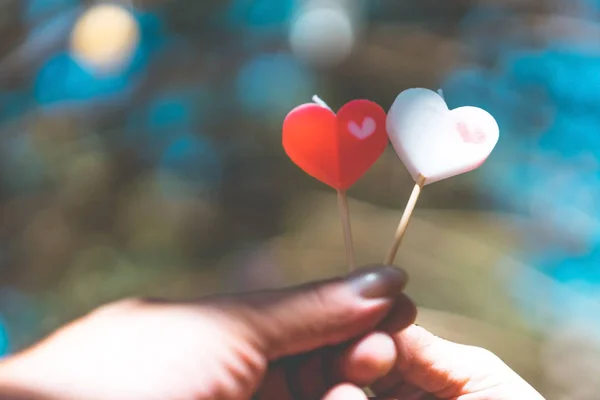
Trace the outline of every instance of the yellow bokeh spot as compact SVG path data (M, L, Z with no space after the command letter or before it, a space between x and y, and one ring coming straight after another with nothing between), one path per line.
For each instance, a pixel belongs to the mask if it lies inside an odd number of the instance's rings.
M138 23L131 13L124 7L114 4L101 4L92 7L81 16L75 25L71 37L71 51L75 58L97 72L107 73L116 72L127 64L136 48L140 38L140 31Z

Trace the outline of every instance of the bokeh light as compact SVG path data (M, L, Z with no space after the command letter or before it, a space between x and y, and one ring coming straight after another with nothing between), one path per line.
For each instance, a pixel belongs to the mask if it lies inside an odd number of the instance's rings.
M356 40L355 29L347 7L342 3L312 1L299 11L291 27L290 34L290 45L295 56L309 64L317 66L334 66L344 61L351 53Z
M210 141L203 137L187 134L173 141L166 149L162 156L159 170L162 175L161 188L165 196L178 196L181 189L192 194L213 197L218 190L221 182L221 165L217 150Z
M70 109L68 108L87 106L86 102L96 103L108 100L116 100L127 96L132 88L131 83L127 76L120 75L99 77L95 75L75 61L69 53L64 52L55 56L47 62L39 72L35 86L36 99L42 105L51 108Z
M242 67L236 81L237 98L246 111L262 115L270 119L279 120L292 108L299 103L309 102L314 92L314 80L307 70L291 56L284 53L275 53L271 54L262 54L257 56Z
M127 8L114 4L107 3L93 6L80 16L71 35L71 51L74 57L78 62L99 74L115 74L127 67L139 43L140 37L140 30L138 22Z
M192 98L184 93L179 95L166 95L158 99L150 105L147 117L147 125L149 129L154 130L185 128L192 126L196 117Z
M268 31L272 34L282 30L290 20L296 7L300 2L297 0L258 0L254 1L244 0L233 0L227 5L226 16L227 22L232 25Z
M24 20L30 23L35 23L55 13L68 8L74 7L80 4L80 0L54 0L50 1L46 0L23 0L24 8Z
M124 138L124 145L136 152L142 161L150 163L157 162L164 150L173 142L178 140L194 130L199 126L203 125L214 104L209 91L202 87L197 87L164 91L159 97L151 99L148 103L141 105L130 113L127 122L127 132Z
M10 346L8 330L7 331L6 323L3 319L1 313L0 316L0 358L7 355L8 354L10 350Z
M117 7L118 12L113 8L100 8L100 20L107 17L102 14L108 11L108 16L113 21L111 16L114 12L122 17L117 22L126 25L122 32L117 29L114 34L133 35L125 38L101 36L105 39L97 43L99 47L84 48L88 35L93 38L100 37L93 33L97 23L102 28L105 24L94 21L96 8L92 8L92 14L83 14L83 22L73 33L82 36L75 53L71 51L60 51L49 58L39 70L35 82L35 89L36 100L45 108L57 111L61 111L88 108L116 101L126 101L138 87L153 55L158 52L163 44L162 35L162 26L152 13L141 13L131 16L125 9L115 6L109 7ZM106 59L102 61L103 57L112 57L112 61ZM118 13L128 13L124 15Z

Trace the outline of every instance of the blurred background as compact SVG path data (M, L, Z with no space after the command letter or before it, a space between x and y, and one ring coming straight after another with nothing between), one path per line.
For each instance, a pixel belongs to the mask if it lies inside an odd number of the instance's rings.
M426 187L397 260L412 276L408 291L421 308L419 323L445 338L492 349L550 399L598 399L600 354L600 0L126 0L110 2L86 0L3 0L0 4L0 355L11 354L98 305L124 297L148 295L174 298L281 286L345 273L343 241L334 192L301 172L287 158L281 146L281 125L286 113L317 93L335 110L351 99L368 98L388 109L399 92L410 87L442 88L449 106L476 105L494 114L501 128L501 140L486 164L478 171ZM391 148L349 193L357 257L362 264L382 261L414 183Z

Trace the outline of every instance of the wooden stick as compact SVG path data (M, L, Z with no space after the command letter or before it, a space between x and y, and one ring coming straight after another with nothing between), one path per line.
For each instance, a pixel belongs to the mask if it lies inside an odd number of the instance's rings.
M348 266L350 272L354 271L356 268L355 254L350 221L349 212L349 208L346 193L345 191L337 190L338 206L343 229L345 243L346 255ZM312 99L315 103L330 110L332 109L318 96L314 95Z
M385 259L384 264L389 265L393 264L409 223L411 217L422 189L425 183L426 178L422 176L419 176L407 204L395 234L394 242Z
M314 95L312 98L313 102L319 105L332 111L332 110L318 95Z
M349 212L349 208L347 199L346 192L338 190L337 192L338 204L344 235L347 263L348 261L348 267L350 272L354 271L356 268L355 254L353 241L350 221Z

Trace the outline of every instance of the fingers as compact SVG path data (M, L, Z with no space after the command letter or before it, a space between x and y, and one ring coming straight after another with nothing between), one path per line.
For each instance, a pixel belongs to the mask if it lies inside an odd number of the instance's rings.
M392 369L396 362L397 354L395 344L392 338L388 335L380 332L376 332L368 335L361 340L347 348L342 354L339 360L339 368L342 379L340 380L353 383L361 387L369 386L379 379L387 375Z
M386 332L394 333L401 332L414 323L417 315L417 308L413 301L407 295L402 295L397 298L393 305L391 310L383 321L378 327L379 330Z
M281 381L287 382L288 391L297 398L306 399L320 399L327 390L342 383L350 383L364 388L387 374L395 364L396 356L395 344L389 335L380 332L371 334L350 345L346 344L337 348L325 348L300 356L289 357L282 359L276 363L276 369L283 368L284 374L269 373L269 377L263 386L270 393L277 389L277 393L284 393L281 389ZM278 378L277 386L268 387L274 378Z
M456 349L456 345L435 336L422 328L413 325L407 329L394 333L392 337L398 352L397 361L390 373L374 385L374 389L378 394L391 397L405 395L406 388L415 388L415 392L419 389L432 393L440 394L450 392L449 396L454 394L455 390L460 390L459 385L466 383L461 381L462 375L457 375L457 366L464 369L464 356Z
M369 386L391 373L397 362L398 353L394 339L387 333L379 331L369 334L350 346L343 349L338 359L336 368L340 382L350 382L362 387ZM416 306L405 294L396 299L391 311L380 326L388 331L396 332L401 331L413 324L416 317Z
M355 341L351 341L335 347L324 347L315 351L296 356L283 358L273 363L262 387L260 399L278 398L282 400L289 399L289 393L294 393L295 398L312 399L320 399L327 390L342 383L349 383L359 387L369 386L390 372L396 363L397 353L395 342L389 334L382 332L372 332ZM395 302L405 305L401 309L407 308L406 316L414 315L414 304L404 296L400 296ZM398 315L398 321L404 319L406 325L413 323L412 319Z
M339 279L272 292L264 292L230 298L220 304L222 312L224 303L230 316L243 323L243 330L248 340L261 347L261 350L270 361L289 355L308 352L320 347L339 344L361 335L373 329L387 314L407 283L407 276L404 271L394 267L380 266L360 269L345 279ZM408 309L404 311L408 315L415 310Z
M405 400L427 400L441 398L454 398L479 392L481 398L509 398L533 400L544 400L536 391L513 371L499 358L485 349L453 343L437 337L423 328L413 325L404 330L391 334L397 348L397 360L390 373L371 386L378 396L385 398L397 398Z
M388 334L382 331L378 331L369 334L343 350L337 361L340 381L348 381L363 387L368 386L389 373L395 365L397 360L397 350L394 339ZM390 312L380 326L388 331L391 327L393 332L401 331L413 324L416 317L416 305L405 295L400 295L395 301Z
M407 392L413 393L417 397L419 392L432 393L439 397L444 398L455 396L484 388L477 382L490 383L490 379L506 376L506 366L495 356L491 353L482 349L453 343L438 337L420 327L413 325L402 331L392 334L398 353L396 364L388 375L373 385L374 390L381 395L393 397L407 396Z
M366 395L359 387L349 384L340 384L329 391L321 400L368 400Z

